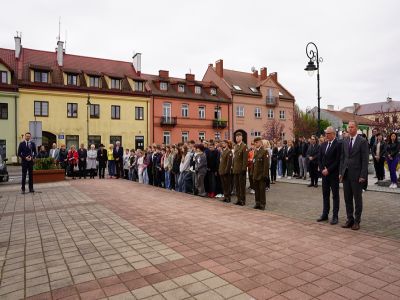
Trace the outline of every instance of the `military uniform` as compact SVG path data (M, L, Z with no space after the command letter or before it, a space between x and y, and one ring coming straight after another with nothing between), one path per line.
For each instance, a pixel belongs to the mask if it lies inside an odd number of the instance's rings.
M245 200L246 184L246 180L247 160L248 158L246 145L242 142L241 144L236 144L234 150L233 165L234 183L236 191L237 199L237 203L235 204L241 205L245 205L246 199Z
M220 162L218 171L220 176L222 186L224 194L224 201L226 202L230 202L231 200L230 195L231 197L231 181L230 179L232 164L233 155L231 149L227 148L225 148L221 154L220 158Z
M265 193L266 186L266 182L265 180L269 173L269 152L261 147L255 151L253 162L253 178L255 193L255 200L256 204L255 208L260 209L265 209L266 201L266 191Z

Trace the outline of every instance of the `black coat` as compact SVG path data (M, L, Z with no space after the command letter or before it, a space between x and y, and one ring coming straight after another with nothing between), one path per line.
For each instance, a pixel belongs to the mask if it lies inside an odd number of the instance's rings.
M306 155L309 160L309 164L316 165L314 164L318 164L319 149L319 145L318 144L312 145L310 144L308 148L307 153ZM310 158L311 157L314 159L310 160Z
M388 143L387 146L386 150L387 154L391 156L394 159L399 154L400 148L400 143L396 141L395 143Z
M107 150L103 148L104 149L99 149L97 153L97 160L99 163L99 167L105 168L106 167L107 159L108 161L107 154Z
M382 141L380 144L380 153L379 153L381 158L385 158L387 155L387 147L386 143ZM372 153L374 160L377 153L377 142L373 145L372 149Z
M331 143L331 144L328 150L327 151L328 142L324 142L319 148L319 157L318 155L319 168L321 172L326 168L327 168L329 175L332 175L338 177L339 173L340 160L341 152L342 147L341 142L336 139L334 139Z

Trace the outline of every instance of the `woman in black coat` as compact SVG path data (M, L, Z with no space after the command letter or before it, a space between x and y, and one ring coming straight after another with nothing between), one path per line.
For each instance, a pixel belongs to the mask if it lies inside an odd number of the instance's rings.
M97 160L99 163L99 177L100 179L104 179L105 174L105 170L107 163L107 150L105 149L103 144L101 144L100 143L99 148L97 155Z

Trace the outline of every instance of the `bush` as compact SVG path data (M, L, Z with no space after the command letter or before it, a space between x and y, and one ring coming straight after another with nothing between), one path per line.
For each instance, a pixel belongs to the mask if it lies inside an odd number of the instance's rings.
M35 162L34 166L34 170L46 170L55 169L59 169L59 167L54 159L55 158L50 157L48 158L44 158L36 159Z

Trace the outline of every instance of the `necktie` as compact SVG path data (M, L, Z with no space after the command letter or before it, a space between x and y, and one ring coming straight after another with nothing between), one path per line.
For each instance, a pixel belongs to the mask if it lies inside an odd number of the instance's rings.
M328 142L327 149L326 147L326 152L324 153L328 152L329 148L330 148L331 142Z
M350 139L349 148L349 154L351 154L353 145L353 138Z

